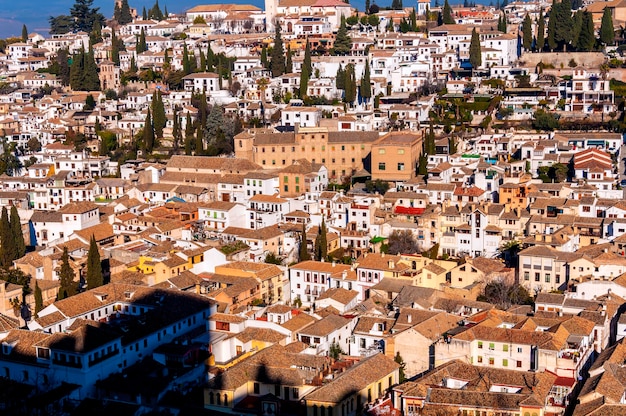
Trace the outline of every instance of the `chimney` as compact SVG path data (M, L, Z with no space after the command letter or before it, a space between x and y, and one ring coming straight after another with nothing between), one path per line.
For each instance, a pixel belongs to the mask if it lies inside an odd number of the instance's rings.
M333 260L332 263L332 267L335 267L336 265L336 261Z
M385 257L385 253L383 251L381 254L382 259L383 258Z
M407 323L411 324L412 322L412 315L409 313L407 316Z
M347 277L347 272L345 269L342 273L342 280L345 280Z

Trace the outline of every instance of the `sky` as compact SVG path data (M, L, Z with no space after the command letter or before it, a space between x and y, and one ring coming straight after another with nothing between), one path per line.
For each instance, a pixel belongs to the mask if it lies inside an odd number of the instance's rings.
M48 20L50 16L57 16L63 14L69 14L69 10L74 3L74 0L31 0L27 1L13 0L0 0L0 38L5 38L11 36L21 36L22 25L26 24L29 33L36 32L48 36L49 24ZM169 12L179 13L200 4L223 3L237 3L251 4L264 8L264 0L219 0L215 1L191 0L160 0L159 4L162 10L167 6ZM94 0L93 7L99 7L106 18L111 18L113 14L114 0ZM148 9L154 5L154 0L129 0L129 5L141 11L144 6ZM351 4L356 8L363 9L365 0L352 0ZM380 6L390 5L392 0L386 0L377 2Z

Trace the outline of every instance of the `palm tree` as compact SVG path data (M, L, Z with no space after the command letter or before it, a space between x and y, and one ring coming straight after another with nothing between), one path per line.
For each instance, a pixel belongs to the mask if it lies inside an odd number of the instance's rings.
M263 77L258 79L257 79L256 83L258 88L261 93L262 97L261 98L263 102L266 102L265 97L265 92L268 87L270 82L268 78Z

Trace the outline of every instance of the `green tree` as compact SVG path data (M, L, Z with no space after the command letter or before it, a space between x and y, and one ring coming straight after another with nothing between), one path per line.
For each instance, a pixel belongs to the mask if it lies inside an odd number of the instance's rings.
M269 62L267 52L267 46L264 44L262 48L261 53L260 59L262 64L265 69L269 69Z
M480 39L475 27L472 31L470 46L469 49L469 60L471 64L473 69L477 69L481 66L482 62Z
M527 13L523 21L522 29L523 33L523 48L527 51L531 50L532 46L533 37L532 28L532 21L528 13Z
M572 40L571 44L573 48L578 49L579 47L578 43L579 41L583 23L584 16L584 12L581 8L574 13L572 20Z
M142 10L142 20L144 20L144 21L148 19L148 15L145 7L145 5Z
M380 23L380 19L377 14L372 14L368 16L368 24L376 29L377 32L378 28L378 27Z
M115 65L119 65L120 63L119 52L120 54L120 47L116 33L117 32L113 29L112 28L111 39L111 60Z
M43 299L42 292L39 286L37 281L35 284L34 296L35 304L35 316L37 317L38 313L43 309Z
M140 33L139 38L139 39L136 45L136 50L137 54L140 54L148 50L146 41L145 32L142 26Z
M366 103L372 96L372 90L371 86L370 67L369 62L367 59L365 65L364 74L361 79L360 92L361 96L365 99Z
M427 175L428 173L427 164L428 166L428 158L426 153L422 153L419 157L418 162L418 174L421 175Z
M75 280L75 273L70 264L69 259L69 255L68 251L67 246L64 246L63 253L61 259L61 265L59 273L59 281L60 285L57 297L57 300L61 300L74 295L77 289Z
M336 87L338 89L344 90L345 88L345 71L341 65L340 63L335 77L335 81Z
M73 21L71 17L66 15L61 15L49 18L50 30L50 34L64 34L68 33L72 31Z
M274 44L273 48L271 52L271 56L270 69L273 77L277 77L283 75L285 72L285 53L281 33L281 28L279 24L276 24L274 40Z
M132 22L132 16L130 8L127 0L122 0L121 5L119 8L117 2L114 12L114 19L121 25L125 25Z
M357 94L357 88L355 76L354 65L349 63L346 67L344 81L345 85L344 92L344 102L351 104L356 100Z
M281 257L272 252L268 252L266 255L264 262L268 264L282 265L284 259Z
M8 212L4 205L2 208L2 213L0 217L0 266L6 269L12 266L14 260L16 259L17 253L13 234L9 219Z
M172 130L173 144L172 142L174 154L177 154L180 146L182 142L182 130L180 124L179 115L177 109L174 109L173 118L173 125Z
M536 46L537 50L541 52L545 46L545 19L543 13L543 9L541 9L538 19L537 23Z
M100 286L104 284L103 278L102 267L100 256L97 243L94 235L92 235L89 248L87 260L87 264L86 281L88 289L93 289Z
M87 95L83 109L85 111L91 111L95 108L96 104L96 102L92 94L88 94L90 95Z
M592 14L590 12L584 11L582 18L582 25L579 36L577 42L577 46L579 50L584 51L589 51L593 50L595 45L596 41L594 30L594 26Z
M403 9L402 0L392 0L391 7L391 9L396 10L401 10Z
M401 356L399 350L394 357L394 361L400 366L399 369L399 383L403 383L406 379L405 368L406 370L406 364Z
M160 21L164 19L164 15L159 6L158 0L156 0L154 5L153 6L148 12L148 19L152 19L155 20Z
M600 41L605 45L613 45L615 35L613 21L611 11L609 7L605 7L601 22L600 33Z
M293 71L292 54L289 43L287 47L286 58L285 69L285 73L292 73Z
M533 121L532 122L533 128L544 131L552 131L558 128L559 123L556 117L551 113L545 111L540 109L535 112Z
M10 221L11 233L14 241L15 251L15 259L18 259L25 255L26 249L20 218L16 207L13 204L10 211Z
M28 32L27 28L25 24L24 23L22 27L21 38L22 42L25 43L28 41Z
M301 67L300 80L300 92L299 94L300 98L305 98L307 95L308 84L310 77L312 74L312 66L310 44L307 38L307 40L305 48L305 52L303 62Z
M155 143L155 136L150 109L148 109L144 125L142 136L142 142L143 148L146 152L151 153L154 147Z
M302 229L300 238L299 255L299 261L301 262L310 260L311 258L307 248L307 242L306 225L303 221L302 225Z
M349 35L347 30L345 16L342 15L341 20L340 26L337 32L333 48L333 55L347 55L350 53L352 46L352 41Z
M320 228L319 226L318 234L315 241L315 260L320 261L327 259L327 228L323 219Z
M445 0L444 5L442 11L442 23L445 24L455 24L455 20L452 16L452 10L448 2L448 0Z
M94 26L95 22L99 23L101 27L105 25L105 19L103 14L99 12L99 8L93 8L92 5L94 0L76 0L70 11L70 17L73 19L72 28L75 32L84 32L89 33Z
M164 105L160 91L155 91L153 94L151 106L152 108L152 121L156 138L159 139L163 138L163 130L166 125L167 120L166 117Z

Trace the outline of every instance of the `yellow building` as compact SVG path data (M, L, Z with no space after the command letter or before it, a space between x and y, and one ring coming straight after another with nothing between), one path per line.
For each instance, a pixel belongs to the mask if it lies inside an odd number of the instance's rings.
M408 181L416 176L417 166L422 150L423 132L415 133L402 131L398 132L391 132L372 143L371 160L371 167L372 179L380 179L386 181Z
M297 128L295 132L279 133L266 130L257 131L252 130L244 131L235 137L235 153L237 158L245 158L260 165L266 169L281 169L291 165L295 161L304 157L311 163L321 164L327 167L330 181L338 181L343 177L348 176L364 168L363 161L370 154L372 143L379 138L379 134L375 132L343 131L342 132L330 131L326 128L309 128Z
M285 283L285 273L278 266L271 264L238 261L215 267L215 273L226 276L249 277L255 278L259 282L260 296L263 301L268 304L279 302L283 300L283 286Z

